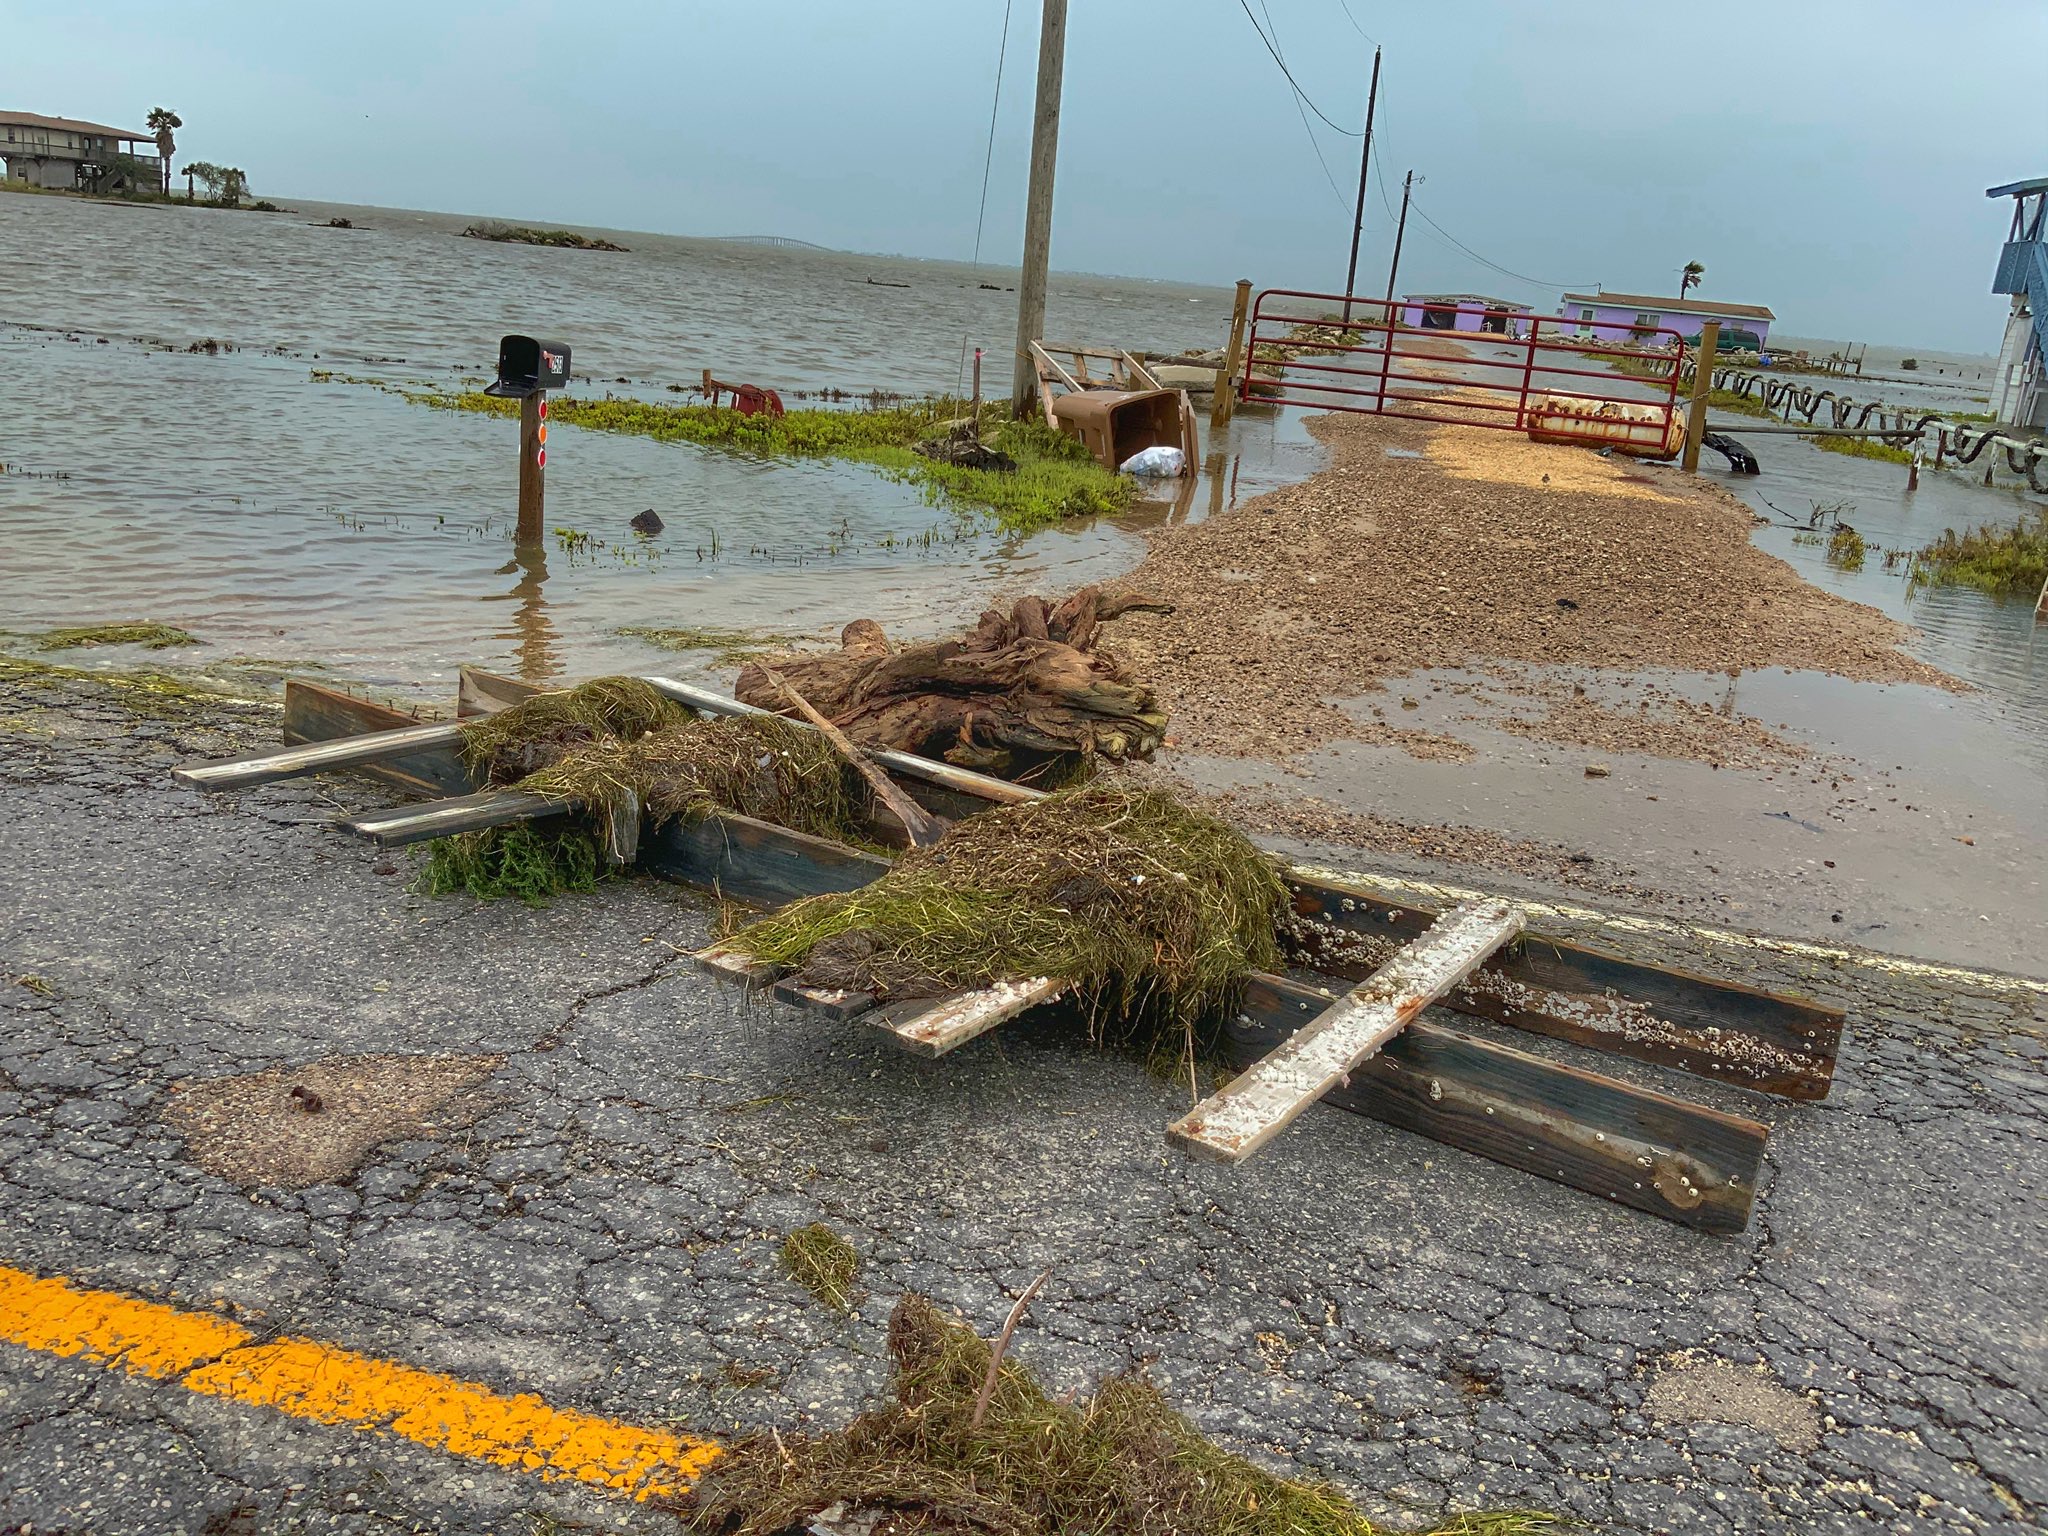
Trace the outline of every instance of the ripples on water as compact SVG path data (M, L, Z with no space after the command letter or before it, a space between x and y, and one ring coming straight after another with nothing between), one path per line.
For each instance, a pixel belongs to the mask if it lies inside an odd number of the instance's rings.
M189 627L219 653L320 659L348 677L441 686L465 659L548 676L627 666L699 666L618 634L625 626L750 628L823 637L862 614L909 633L958 625L1000 590L1063 589L1129 568L1145 521L1192 515L1310 471L1318 460L1296 420L1245 416L1184 502L1020 538L927 503L922 491L836 461L785 461L564 428L550 442L548 524L589 533L600 545L570 554L558 537L515 558L509 534L517 451L510 422L420 408L378 389L314 375L450 384L490 368L501 332L526 329L573 345L580 394L611 392L668 400L703 369L784 389L925 393L956 388L965 345L1005 352L1016 301L995 269L625 234L628 254L552 250L460 239L461 217L318 205L270 216L0 196L0 357L18 406L0 432L0 513L7 529L0 607L19 628L145 616ZM1220 344L1230 296L1217 290L1061 275L1049 297L1052 334L1164 351ZM636 539L625 522L651 506L667 526L654 540ZM203 337L234 345L216 356L182 350ZM988 391L1007 392L1007 376L985 359ZM339 212L358 228L324 227Z

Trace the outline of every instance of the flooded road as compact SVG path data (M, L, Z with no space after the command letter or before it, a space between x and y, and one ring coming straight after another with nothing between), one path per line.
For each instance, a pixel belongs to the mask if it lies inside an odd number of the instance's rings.
M824 639L861 614L904 633L934 633L970 619L998 591L1063 590L1131 567L1145 523L1194 515L1311 471L1320 460L1296 416L1246 414L1204 457L1216 473L1127 514L1021 537L928 503L921 490L838 461L765 460L727 451L562 428L550 444L549 539L533 551L510 548L517 437L508 422L417 407L365 380L448 385L485 374L507 329L565 338L574 349L577 394L669 399L706 369L783 390L926 393L958 388L964 347L1003 356L1014 328L1013 277L998 269L630 234L617 255L463 240L462 217L307 205L278 216L0 196L0 253L65 249L67 262L0 261L0 358L20 402L0 428L0 512L9 536L0 599L10 630L148 617L192 630L204 644L176 655L181 668L237 659L310 660L381 687L439 698L464 660L544 678L628 667L715 671L711 653L677 655L620 632L634 627L727 629ZM1062 275L1052 285L1053 333L1164 352L1221 344L1230 304L1223 291ZM626 521L651 506L667 526L652 540L631 535ZM85 664L133 663L112 650L78 654Z

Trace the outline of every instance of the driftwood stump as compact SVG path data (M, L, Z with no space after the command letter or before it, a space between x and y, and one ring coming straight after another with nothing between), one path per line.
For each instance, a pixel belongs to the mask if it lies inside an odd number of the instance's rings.
M1029 778L1074 755L1094 754L1113 759L1150 756L1162 740L1166 716L1152 689L1133 677L1123 659L1096 644L1101 624L1131 610L1170 611L1169 606L1129 593L1106 594L1091 585L1056 605L1037 597L1019 597L1007 614L990 609L966 637L894 648L877 622L861 618L844 627L839 652L782 659L771 668L750 662L740 672L735 695L744 702L785 714L792 706L771 676L777 672L857 744L907 751L1010 778Z

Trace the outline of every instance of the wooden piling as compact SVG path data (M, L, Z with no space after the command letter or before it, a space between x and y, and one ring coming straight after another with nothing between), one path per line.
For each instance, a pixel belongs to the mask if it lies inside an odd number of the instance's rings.
M1235 380L1242 361L1250 297L1252 286L1251 281L1242 279L1237 282L1232 318L1223 366L1217 372L1212 400L1211 431L1220 431L1228 422L1234 412L1235 398Z
M1703 323L1691 398L1689 405L1682 468L1690 473L1697 471L1705 431L1707 405L1712 386L1711 379L1718 343L1719 322L1710 320Z

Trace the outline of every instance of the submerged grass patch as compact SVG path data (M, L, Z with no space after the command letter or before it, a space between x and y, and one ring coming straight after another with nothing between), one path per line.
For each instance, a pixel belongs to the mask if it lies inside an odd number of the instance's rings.
M1071 517L1116 511L1129 504L1137 489L1131 478L1100 467L1077 441L1033 421L1005 420L985 433L987 444L1016 462L1015 470L971 468L923 456L915 448L970 412L966 402L938 399L890 409L845 411L796 408L779 417L705 405L673 405L614 398L592 400L565 397L550 402L551 422L773 456L831 457L862 463L894 480L922 486L929 501L986 511L1008 527L1027 531ZM408 391L407 399L436 408L516 416L519 403L479 392Z
M1853 437L1818 433L1804 439L1825 451L1849 456L1898 463L1911 463L1912 451L1879 438Z
M1913 579L1922 584L1971 586L1996 596L2035 598L2048 580L2048 511L2036 511L2007 526L1982 525L1960 534L1950 528L1915 556Z
M813 1223L787 1235L781 1247L781 1260L793 1279L824 1304L842 1312L849 1310L860 1263L858 1253L845 1239L822 1223Z
M696 627L664 627L637 625L621 627L616 633L641 639L665 649L682 652L709 652L722 664L742 662L780 649L794 643L797 637L710 626Z
M974 1411L990 1366L990 1345L914 1293L897 1303L887 1337L894 1373L894 1399L864 1413L836 1434L756 1434L731 1447L682 1506L690 1528L707 1536L775 1536L835 1503L888 1513L891 1531L967 1536L1065 1536L1069 1533L1171 1536L1392 1536L1326 1483L1278 1477L1213 1444L1138 1374L1112 1376L1085 1399L1056 1399L1024 1367L1005 1357L980 1423ZM1521 1536L1560 1529L1550 1515L1511 1511L1460 1516L1433 1528L1435 1536Z
M190 633L171 625L152 622L125 622L51 629L36 635L37 648L44 651L118 645L134 645L156 650L193 645L198 642Z
M1828 539L1825 557L1830 564L1840 569L1851 572L1863 570L1867 551L1867 543L1857 530L1849 525L1839 522Z
M906 852L882 878L851 892L808 898L746 927L729 939L730 945L765 962L791 967L812 985L855 988L891 998L927 997L1008 980L1055 976L1075 982L1091 1007L1098 1036L1105 1020L1120 1020L1117 1044L1183 1030L1233 1002L1245 973L1277 963L1275 924L1286 894L1276 867L1235 830L1156 791L1090 784L1034 802L985 810L956 824L935 845Z

